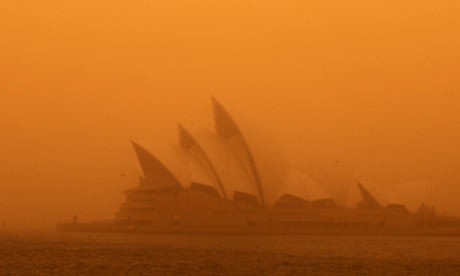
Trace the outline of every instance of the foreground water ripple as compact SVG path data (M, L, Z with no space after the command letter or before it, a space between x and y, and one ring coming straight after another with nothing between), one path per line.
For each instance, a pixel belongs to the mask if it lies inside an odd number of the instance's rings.
M460 237L386 237L366 236L362 237L350 236L283 236L179 235L153 235L56 233L52 232L12 232L0 234L0 275L244 275L252 276L267 275L460 275Z

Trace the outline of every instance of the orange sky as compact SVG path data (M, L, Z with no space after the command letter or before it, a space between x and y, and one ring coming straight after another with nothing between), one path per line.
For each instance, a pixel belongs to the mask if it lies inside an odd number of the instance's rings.
M0 4L0 127L2 131L0 138L0 218L18 226L53 225L58 220L79 214L85 219L112 217L123 197L122 190L136 184L128 139L141 138L176 141L176 122L189 120L211 128L210 95L226 99L224 103L235 108L249 109L254 120L277 132L292 161L312 172L325 171L337 160L351 174L385 185L393 185L403 181L419 179L435 181L438 185L433 195L439 210L460 215L460 114L460 2L456 0L423 1L319 1L210 1L172 0L168 1L134 0L91 1L47 0L36 1L2 0ZM119 175L123 173L128 174L124 182Z

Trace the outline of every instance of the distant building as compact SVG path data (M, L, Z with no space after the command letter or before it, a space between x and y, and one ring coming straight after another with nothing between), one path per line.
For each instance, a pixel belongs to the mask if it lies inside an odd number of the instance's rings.
M139 187L126 191L127 199L118 212L118 218L151 218L157 212L163 213L173 209L182 212L178 206L197 200L195 206L213 202L213 207L218 209L224 205L241 208L302 206L307 207L326 207L335 205L334 199L317 183L299 170L289 167L279 147L274 143L270 143L270 138L259 131L256 126L248 126L247 121L234 118L217 100L213 99L215 131L210 131L192 126L178 124L179 145L171 145L148 141L132 141L142 171Z
M137 222L144 221L150 225L166 225L194 227L222 227L240 225L373 225L377 226L388 225L415 224L415 220L404 217L410 213L422 212L429 215L433 212L423 204L424 197L427 193L429 185L413 184L406 184L386 189L359 180L352 186L346 203L339 207L335 199L317 183L303 172L289 166L279 146L272 142L270 136L263 133L257 125L250 125L248 121L229 113L217 100L213 99L214 130L210 131L193 126L178 124L178 145L166 144L150 141L132 141L141 171L139 186L126 191L126 200L121 206L117 214L117 221ZM359 210L365 210L365 216Z

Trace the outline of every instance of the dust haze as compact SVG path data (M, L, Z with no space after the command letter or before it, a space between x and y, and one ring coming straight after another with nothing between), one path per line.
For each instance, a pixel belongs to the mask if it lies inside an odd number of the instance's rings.
M23 1L3 0L0 5L0 30L3 38L0 47L0 154L0 218L13 227L49 227L76 214L83 220L112 218L123 199L123 191L137 185L138 174L129 140L134 139L150 139L168 142L177 140L177 122L193 122L212 129L210 100L213 95L227 106L240 111L257 123L275 133L291 161L306 171L332 193L343 196L345 184L358 178L389 186L415 180L434 181L436 185L429 199L441 213L460 215L460 146L460 90L460 25L458 1L421 1L406 3L382 1L232 1L228 2L175 0L169 1Z

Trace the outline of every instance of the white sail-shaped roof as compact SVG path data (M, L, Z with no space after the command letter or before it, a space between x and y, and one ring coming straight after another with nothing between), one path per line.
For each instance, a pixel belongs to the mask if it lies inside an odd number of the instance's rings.
M401 204L405 205L408 210L412 212L416 212L424 202L432 189L434 185L434 183L426 181L416 181L412 182L409 182L394 186L388 189L389 193L389 204Z
M347 206L352 207L362 201L372 204L374 200L379 206L383 207L389 205L404 205L410 212L416 212L424 202L433 186L432 182L421 181L415 182L408 182L388 188L384 188L376 185L369 182L357 181L357 185L350 190Z
M195 185L199 185L213 191L217 194L222 197L223 195L219 187L218 186L217 181L209 171L208 167L207 162L203 157L201 151L198 147L194 146L189 149L188 156L188 167L190 178L190 184L191 186Z
M296 176L302 179L305 186L306 192L310 201L314 201L328 199L333 200L333 198L327 191L311 178L308 176L299 172L294 170L294 172L299 176Z
M193 138L195 142L199 144L212 165L212 169L216 174L224 190L224 194L230 199L235 199L235 194L239 193L247 195L245 197L253 197L253 201L259 202L258 194L255 188L251 183L249 178L241 163L223 138L215 134L205 130L197 128L188 124L186 127L182 126Z
M240 118L236 113L232 113L233 117L227 111L217 100L213 98L213 104L216 133L231 144L243 164L255 183L261 199L262 203L266 205L273 205L284 185L288 170L287 163L283 155L280 147L271 141L269 136L260 131L261 126L251 125L247 119Z
M349 198L351 187L356 188L356 176L353 174L351 169L347 168L347 164L345 164L337 160L330 159L326 162L319 162L314 166L317 168L312 170L310 175L314 180L322 185L334 198L337 203L341 205L346 205Z
M295 171L290 171L285 182L281 191L277 197L276 200L278 200L283 197L283 196L288 195L295 198L301 199L307 201L309 200L308 194L306 190L304 178L303 177L299 172Z
M205 186L211 189L215 190L215 192L221 196L226 197L221 181L218 175L212 162L206 152L202 146L188 130L179 124L178 127L179 133L179 137L180 145L185 149L186 149L189 155L188 164L191 175L191 184L197 184Z
M384 189L370 182L366 181L356 180L356 185L353 185L350 189L346 205L350 207L356 207L358 203L362 202L369 206L382 207L386 206L388 202L388 192Z
M286 195L307 201L314 201L328 199L333 199L322 187L309 177L303 173L295 169L289 170L289 172L284 185L281 191L277 197L276 201Z
M189 182L187 168L187 154L185 150L177 146L158 143L147 141L131 141L134 148L143 172L144 177L149 184L162 186L171 182L172 181L176 181L181 186L185 188L188 187Z

